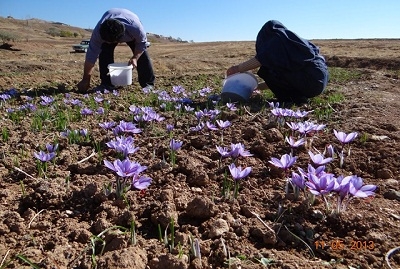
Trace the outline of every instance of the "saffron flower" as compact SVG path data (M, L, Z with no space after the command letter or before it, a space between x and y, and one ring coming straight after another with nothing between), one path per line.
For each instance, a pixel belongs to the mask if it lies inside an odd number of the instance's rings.
M240 180L248 176L252 170L252 168L251 167L247 167L243 169L242 168L241 166L237 167L235 167L237 166L233 163L228 166L228 167L232 176L234 180L234 198L237 198L238 192L239 190Z
M176 151L180 149L182 147L183 143L182 141L178 140L171 139L170 143L170 147L171 151L170 154L170 158L172 166L174 166L176 162Z
M174 151L176 151L181 148L181 147L183 144L183 142L179 140L177 140L171 139L170 144L170 149Z
M341 145L349 143L355 139L358 135L358 133L356 132L352 132L348 134L347 134L343 132L334 130L334 134L338 140L343 144Z
M172 132L174 128L174 125L172 124L166 124L166 128L168 132Z
M99 123L99 126L106 130L109 130L113 128L116 124L117 123L110 121L112 122L107 122Z
M112 163L108 160L104 160L104 162L105 166L115 172L119 176L124 178L136 175L142 172L148 168L146 166L142 166L137 162L133 162L128 159L122 160L122 161L118 159Z
M233 103L226 103L227 108L231 111L236 111L237 109L235 104Z
M129 136L127 137L122 136L118 137L115 137L117 138L110 141L105 144L110 148L115 149L117 152L122 153L123 158L126 158L128 154L132 154L136 152L139 148L134 146L134 141L133 137Z
M235 159L239 157L240 156L245 157L254 156L247 150L245 150L245 146L241 143L233 144L232 142L231 147L230 156Z
M350 194L356 197L360 197L363 198L374 195L375 194L374 192L377 187L376 185L363 185L363 180L361 177L353 176L350 182L349 191Z
M286 137L285 140L292 148L296 148L304 144L305 143L305 139L304 138L298 139L300 140L295 140L291 135L290 137Z
M292 156L288 154L283 154L285 155L282 155L280 159L279 159L272 157L270 161L268 162L277 167L285 170L285 171L289 168L296 162L297 158L298 157L292 157Z
M197 126L191 127L188 129L193 132L198 132L200 131L204 128L205 124L203 122L199 122L199 124L195 125Z
M221 129L224 129L230 126L231 126L231 122L230 121L226 121L218 120L216 122Z
M118 131L124 133L135 133L133 134L141 133L141 129L139 128L137 128L136 124L135 124L131 122L126 122L122 120L116 127L118 127Z
M324 157L322 154L314 154L314 153L310 151L308 152L311 159L311 161L314 165L318 167L319 166L324 165L332 161L332 159L331 157L325 158Z
M47 96L41 96L39 97L43 100L39 103L42 105L46 106L54 102L54 98Z
M227 147L224 147L216 146L217 151L219 152L222 158L229 157L231 155Z
M55 152L51 152L47 153L43 151L38 151L40 152L34 152L34 156L39 160L42 162L47 162L53 159L56 155L56 153Z
M308 180L306 183L306 185L309 189L312 194L317 195L323 195L327 194L334 189L335 185L335 180L332 174L326 173L319 176L311 174L309 175Z
M85 108L81 109L81 115L92 115L93 114L93 110L92 110L88 108Z
M306 180L303 174L299 174L295 172L292 172L292 176L290 180L291 183L299 188L299 189L304 190L305 186Z
M40 176L45 176L45 172L47 172L47 163L50 161L55 158L56 154L55 152L48 152L48 153L41 151L37 152L34 152L34 155L37 159L37 167L39 175Z
M291 183L295 197L295 199L298 199L300 191L300 189L304 191L305 187L306 180L303 174L299 174L295 172L292 172L292 177L287 180ZM287 185L286 189L288 187ZM288 191L289 190L285 191L288 192Z
M333 146L331 145L327 145L325 148L324 154L325 152L327 156L333 158L335 157L335 150Z
M209 130L214 130L215 131L219 129L215 126L215 125L208 121L207 120L206 125Z
M46 144L46 149L49 153L56 152L58 148L59 144L53 144L55 145L50 144Z
M151 184L152 180L150 177L144 176L140 176L135 174L133 177L132 181L132 185L131 186L137 189L142 190L148 188L149 185Z
M233 163L229 165L229 169L232 176L235 181L238 180L242 179L248 176L252 170L252 168L251 167L247 167L243 169L242 168L241 166L237 167L235 167L237 166Z

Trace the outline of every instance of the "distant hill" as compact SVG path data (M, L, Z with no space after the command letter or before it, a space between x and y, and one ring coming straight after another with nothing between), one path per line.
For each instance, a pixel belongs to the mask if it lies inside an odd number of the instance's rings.
M0 41L5 42L7 38L9 41L36 40L52 38L55 39L66 37L70 38L75 37L78 39L83 39L90 38L92 29L85 29L68 25L61 22L52 22L34 18L22 20L23 19L16 19L10 16L6 17L0 17ZM152 33L148 33L148 40L153 43L176 42L188 42L182 40L179 38L167 37Z

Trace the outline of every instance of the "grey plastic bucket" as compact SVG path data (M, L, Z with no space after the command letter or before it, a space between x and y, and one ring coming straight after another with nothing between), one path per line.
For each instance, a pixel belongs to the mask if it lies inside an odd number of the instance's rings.
M257 87L258 83L257 79L253 74L248 72L239 73L232 75L228 77L224 80L221 94L221 98L223 102L244 102L248 101L253 92Z

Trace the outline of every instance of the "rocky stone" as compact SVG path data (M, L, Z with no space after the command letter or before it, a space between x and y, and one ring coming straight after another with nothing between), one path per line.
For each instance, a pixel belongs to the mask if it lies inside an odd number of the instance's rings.
M223 219L217 219L213 221L212 220L210 227L210 229L208 233L209 238L216 238L221 236L225 233L229 231L229 226L227 222Z
M391 200L396 200L400 201L400 191L397 191L393 189L391 189L389 190L383 194L384 198Z

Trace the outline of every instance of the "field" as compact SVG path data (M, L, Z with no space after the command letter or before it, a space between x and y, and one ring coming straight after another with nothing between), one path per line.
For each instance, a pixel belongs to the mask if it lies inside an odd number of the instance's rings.
M313 268L400 268L400 193L399 189L400 149L399 93L400 53L397 40L314 40L328 61L331 77L325 93L303 106L290 109L311 112L301 119L274 117L269 103L274 99L269 91L254 93L249 102L232 111L224 104L214 104L207 99L207 95L220 92L226 68L254 56L254 42L177 43L152 41L149 51L157 76L155 92L144 93L139 86L134 71L134 83L113 93L91 93L87 95L76 93L76 85L81 78L85 53L71 52L72 45L81 39L31 37L12 43L11 49L0 49L0 93L17 93L10 98L0 97L1 124L0 151L0 268ZM330 212L336 206L335 195L325 195L331 206L328 211L321 196L316 196L313 203L305 199L306 191L297 198L291 189L284 191L289 174L268 162L292 151L285 139L292 132L287 124L294 121L306 121L324 125L321 131L307 134L307 143L293 150L296 161L287 172L307 169L310 159L308 152L323 153L328 144L339 150L341 144L332 132L357 133L357 138L345 145L344 162L341 166L337 155L325 168L337 177L354 175L362 178L364 183L378 186L374 196L365 198L354 197L340 214ZM119 125L122 121L135 123L142 132L131 134L137 151L128 155L129 159L147 167L141 174L153 180L146 190L131 189L120 197L115 192L116 173L104 165L104 160L112 162L121 156L107 144L117 136L98 124L112 121ZM236 166L251 167L251 174L240 180L237 196L228 166L232 163L231 157L221 158L216 146L228 147L241 142L252 155L235 159ZM202 110L214 125L216 120L229 121L231 126L214 130L206 127L199 131L190 130L199 123L194 113ZM163 119L146 122L134 117L136 108L152 107ZM178 97L189 97L193 111L177 107L180 102L158 99L162 90ZM33 153L46 150L46 144L58 144L55 158L48 162L38 162ZM127 46L121 45L116 48L116 62L126 62L131 54ZM171 154L170 139L181 140L183 146ZM99 84L97 69L91 86ZM173 131L167 131L167 124L173 125ZM45 97L52 97L54 101L47 103ZM81 113L86 108L94 113ZM47 171L39 170L46 163ZM205 112L219 112L213 116Z

